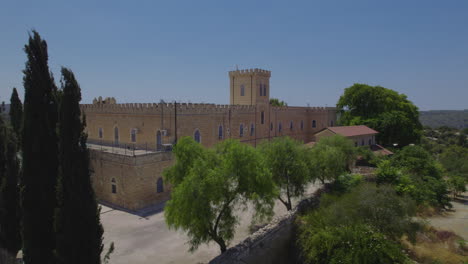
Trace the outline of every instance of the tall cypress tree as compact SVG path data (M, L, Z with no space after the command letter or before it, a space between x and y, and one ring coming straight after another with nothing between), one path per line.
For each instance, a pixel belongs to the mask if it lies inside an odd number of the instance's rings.
M19 191L18 181L20 168L17 153L17 141L13 131L5 126L0 119L0 203L0 248L6 249L12 256L15 256L21 247L20 224Z
M27 264L48 264L54 262L55 235L53 225L54 212L56 205L56 194L55 190L57 181L58 165L56 124L57 120L57 106L55 97L56 87L51 76L48 65L48 59L47 44L36 31L33 31L24 49L28 59L25 66L23 81L25 92L23 125L21 147L22 145L23 164L21 201L22 212L23 261Z
M90 178L88 150L86 144L87 136L84 132L85 123L81 119L81 112L79 106L81 95L80 88L72 72L66 68L62 68L62 96L60 101L59 122L59 178L57 192L58 207L56 211L55 228L57 234L56 247L57 263L70 264L97 264L101 263L100 257L103 247L102 241L103 229L100 223L99 210L92 187Z
M17 92L16 88L13 88L12 94L10 100L10 111L9 113L10 117L10 121L14 131L18 137L22 134L20 134L22 124L23 112L23 107L20 99Z

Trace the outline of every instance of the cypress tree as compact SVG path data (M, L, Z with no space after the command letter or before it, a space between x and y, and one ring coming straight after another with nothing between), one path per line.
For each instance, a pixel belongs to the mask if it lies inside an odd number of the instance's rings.
M87 136L84 132L85 122L81 120L81 112L79 106L81 95L80 88L72 72L66 68L62 68L62 96L60 101L59 122L59 179L57 187L57 197L58 205L55 218L56 242L56 255L57 263L70 264L101 264L100 256L103 249L102 238L103 230L99 217L100 212L95 197L90 178L88 150L86 144Z
M6 249L12 256L16 256L17 252L21 247L20 224L19 191L18 181L20 168L17 153L17 142L14 133L3 124L3 121L0 120L0 188L0 248Z
M23 259L26 264L49 264L54 262L55 235L53 225L54 212L56 205L56 194L55 190L57 182L58 163L56 126L57 120L57 106L55 97L56 87L51 76L48 65L48 59L47 44L36 31L33 31L24 50L28 59L25 66L23 81L25 92L23 125L21 145L23 158L22 163L22 186L21 195L22 217Z
M18 137L22 134L20 134L22 124L23 112L23 107L20 99L17 92L16 88L13 88L12 94L10 100L10 111L9 113L10 117L10 121L14 131Z

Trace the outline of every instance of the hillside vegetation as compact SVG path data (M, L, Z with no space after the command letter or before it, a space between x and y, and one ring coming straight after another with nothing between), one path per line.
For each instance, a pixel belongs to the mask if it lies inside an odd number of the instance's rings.
M423 126L428 126L432 128L435 128L443 126L451 127L461 129L468 128L468 109L463 110L438 110L424 111L420 111L419 119Z

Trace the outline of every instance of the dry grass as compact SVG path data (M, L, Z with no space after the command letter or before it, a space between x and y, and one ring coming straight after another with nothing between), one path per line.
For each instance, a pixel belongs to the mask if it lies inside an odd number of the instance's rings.
M420 263L424 263L431 264L436 263L459 264L468 263L468 246L462 238L450 231L438 230L432 227L428 227L424 232L419 233L415 244L411 244L406 238L403 238L402 243L406 248L412 258Z

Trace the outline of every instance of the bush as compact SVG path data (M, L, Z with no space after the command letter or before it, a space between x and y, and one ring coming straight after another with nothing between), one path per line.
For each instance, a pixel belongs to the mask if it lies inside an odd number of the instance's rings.
M406 196L398 195L392 187L385 185L378 187L371 184L361 184L357 187L353 188L347 193L341 196L326 194L321 199L320 208L298 218L299 230L298 244L306 261L310 263L404 263L407 258L401 251L399 239L406 234L413 242L421 225L413 220L416 210L415 202Z
M345 174L338 176L338 177L331 185L332 192L336 193L341 194L345 193L349 191L354 187L360 184L363 180L363 176L359 174Z

